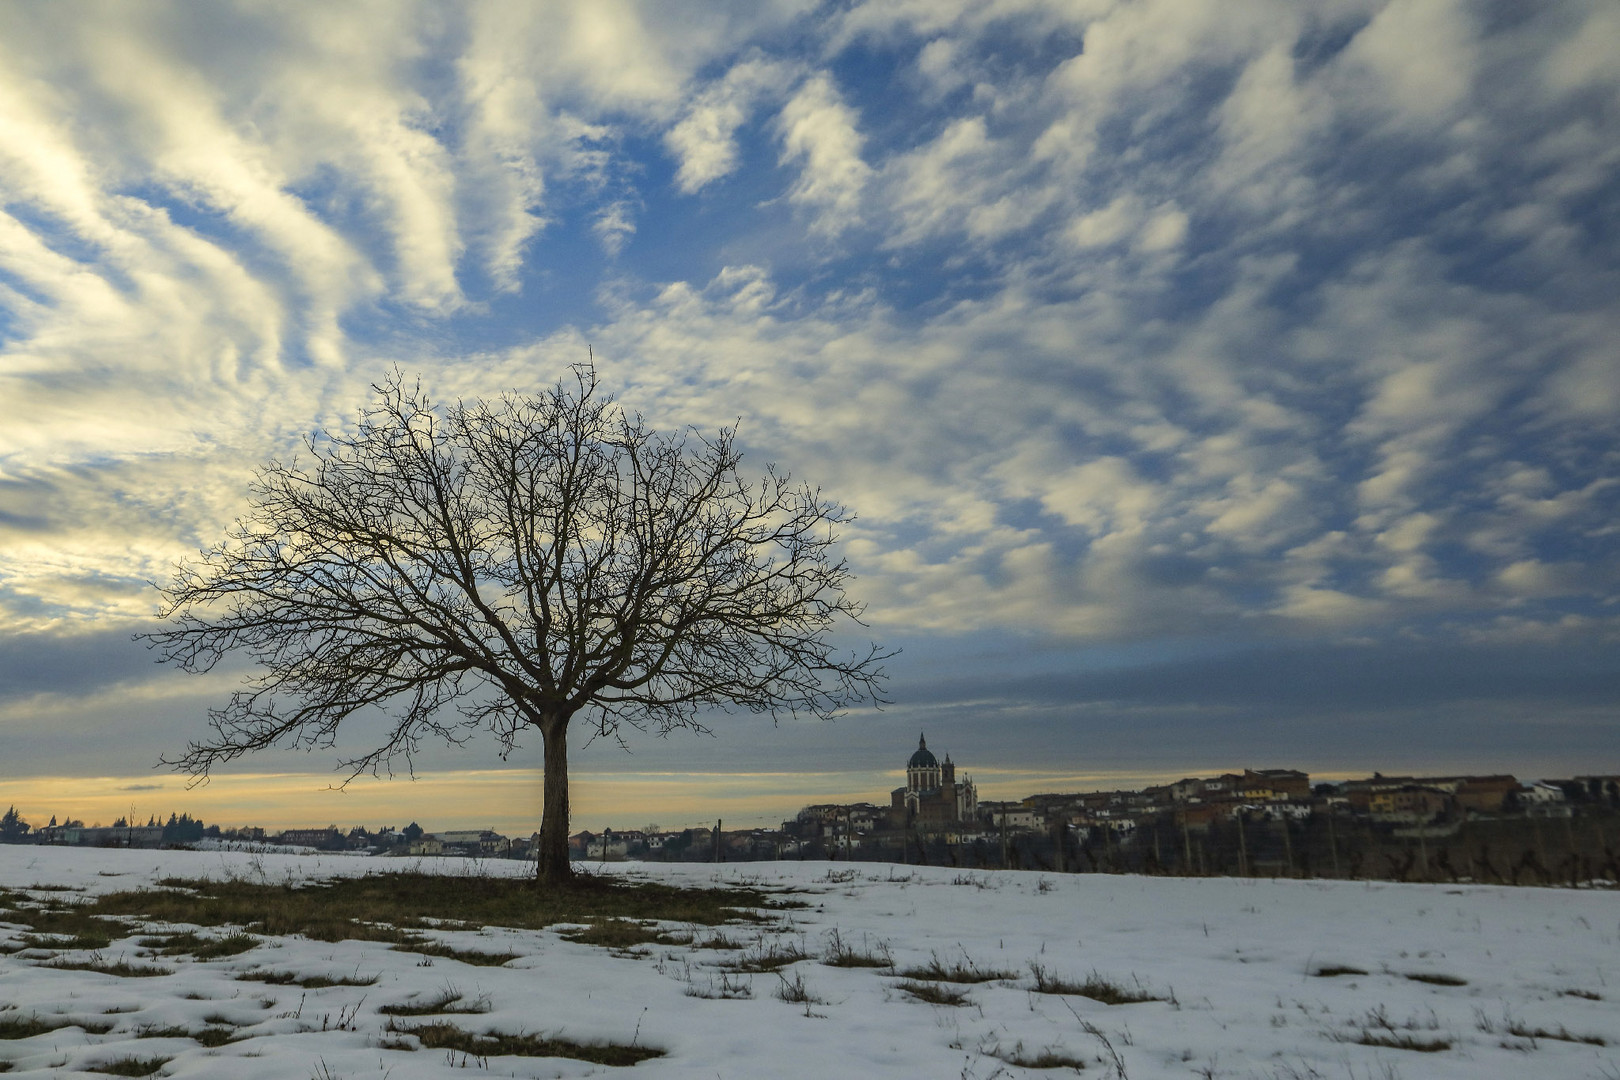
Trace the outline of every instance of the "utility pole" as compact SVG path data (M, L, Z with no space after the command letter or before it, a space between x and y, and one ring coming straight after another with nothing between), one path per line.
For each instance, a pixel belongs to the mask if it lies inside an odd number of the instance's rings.
M1243 821L1243 808L1239 807L1235 816L1240 845L1239 858L1239 864L1240 876L1245 877L1249 876L1248 858L1246 846L1246 839Z
M1327 810L1327 819L1330 843L1331 862L1334 878L1339 878L1341 874L1336 841L1336 832L1332 808L1330 804Z
M1186 809L1182 809L1179 816L1184 840L1184 854L1183 873L1190 877L1194 872L1192 853L1190 841L1190 830L1188 825Z

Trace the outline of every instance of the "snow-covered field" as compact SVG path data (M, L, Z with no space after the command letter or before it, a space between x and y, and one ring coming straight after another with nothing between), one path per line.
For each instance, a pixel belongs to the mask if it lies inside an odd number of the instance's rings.
M1620 892L1345 883L1049 875L815 862L725 866L620 864L612 872L684 884L745 883L793 886L810 907L781 912L773 928L697 928L693 946L646 945L629 954L564 940L557 929L440 932L449 945L520 954L502 967L479 966L392 950L384 943L268 938L243 954L209 961L162 957L171 974L141 979L44 966L50 954L33 950L0 955L0 1017L76 1022L28 1038L0 1040L0 1070L15 1075L70 1075L123 1059L168 1058L162 1076L267 1078L638 1075L693 1078L1074 1076L1074 1067L1029 1068L1010 1061L1074 1059L1085 1076L1281 1078L1620 1078ZM44 899L142 887L167 876L305 880L402 868L398 862L336 857L210 852L101 851L0 846L0 886ZM449 992L488 1011L442 1018L474 1031L541 1034L658 1048L666 1054L625 1069L570 1060L407 1049L413 1041L388 1034L380 1007ZM834 931L847 948L891 954L895 965L1004 973L986 982L933 984L966 995L961 1005L917 1001L892 970L824 965ZM795 944L811 955L774 974L727 974L740 953L694 946L718 931L758 950ZM1036 970L1044 981L1100 984L1161 999L1113 1005L1082 995L1038 992ZM317 989L236 980L240 972L268 970L376 981ZM180 1034L138 1039L154 1030L234 1030L233 1041L210 1048ZM102 959L152 964L131 936L101 952ZM413 865L454 875L469 872L463 860L427 860ZM0 924L0 945L17 942L26 929ZM523 873L522 865L493 862L480 873ZM1394 1044L1448 1047L1424 1052Z

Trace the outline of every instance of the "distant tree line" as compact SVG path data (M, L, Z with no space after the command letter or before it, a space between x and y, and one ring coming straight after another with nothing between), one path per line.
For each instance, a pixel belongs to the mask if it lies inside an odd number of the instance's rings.
M68 818L60 823L54 814L47 825L37 830L12 805L0 819L0 843L16 844L43 841L61 829L84 828L84 821ZM206 836L219 837L223 835L220 826L206 826L202 820L185 813L171 813L166 822L160 821L157 815L151 815L143 827L149 829L161 828L163 844L183 844L196 842ZM138 820L125 816L119 816L110 827L116 829L124 829L142 827Z

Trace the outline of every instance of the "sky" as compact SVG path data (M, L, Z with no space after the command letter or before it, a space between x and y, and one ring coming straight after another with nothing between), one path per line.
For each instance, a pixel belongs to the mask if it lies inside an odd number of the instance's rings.
M156 761L183 748L247 672L190 676L162 667L133 636L156 627L154 586L241 515L255 465L294 454L307 434L352 426L373 385L397 365L440 400L540 390L589 355L619 401L661 430L737 428L747 467L775 464L856 513L842 540L872 639L894 648L887 706L819 724L715 716L712 735L631 738L628 748L574 741L579 824L766 823L818 798L885 798L922 731L992 798L1254 767L1298 767L1317 774L1503 770L1530 777L1620 770L1620 6L1601 0L1503 2L1195 0L752 0L736 3L151 3L0 3L0 799L36 817L194 812L224 822L526 826L539 816L538 739L502 763L492 742L425 754L411 778L337 784L336 754L265 751L198 791Z

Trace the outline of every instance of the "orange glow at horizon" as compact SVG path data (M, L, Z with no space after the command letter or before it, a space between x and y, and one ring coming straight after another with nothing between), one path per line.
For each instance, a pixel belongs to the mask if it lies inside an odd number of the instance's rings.
M341 789L329 773L223 774L190 791L180 777L39 777L0 779L0 806L13 806L35 828L47 824L53 815L106 825L123 816L140 822L181 812L222 827L256 825L271 830L293 827L404 825L414 820L429 830L490 827L509 835L527 835L539 826L542 783L538 769L441 771L387 780L360 779ZM667 830L724 822L730 827L773 827L812 803L889 802L889 791L904 782L902 769L852 772L695 773L683 772L575 773L570 780L573 829L635 828L654 823ZM1214 775L1226 769L1178 770L1174 773L1108 772L1088 773L977 769L972 773L982 799L1016 799L1040 792L1138 788L1195 775Z

